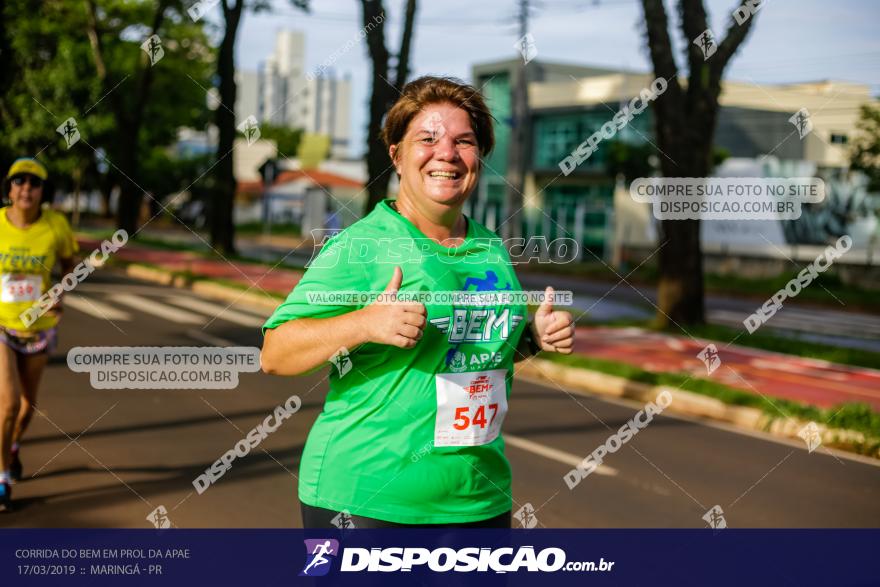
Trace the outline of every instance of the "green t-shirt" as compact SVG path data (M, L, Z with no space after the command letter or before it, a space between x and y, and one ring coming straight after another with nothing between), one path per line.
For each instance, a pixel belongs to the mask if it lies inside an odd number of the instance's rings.
M341 362L331 369L329 395L305 445L300 467L299 498L305 504L393 522L414 524L461 523L494 517L511 509L511 474L500 432L510 390L515 349L526 326L527 307L518 300L511 304L455 305L451 298L448 303L425 303L428 318L423 337L411 350L371 342L348 350L350 362ZM501 238L469 218L466 238L460 247L447 248L428 238L384 200L369 215L329 240L286 300L267 321L264 328L273 328L300 317L325 318L360 309L368 304L334 306L309 304L309 294L347 291L380 292L385 289L397 264L404 274L400 292L453 292L522 291Z

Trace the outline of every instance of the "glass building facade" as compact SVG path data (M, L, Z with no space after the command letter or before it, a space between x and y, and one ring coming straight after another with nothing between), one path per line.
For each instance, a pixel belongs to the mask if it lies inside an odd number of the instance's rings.
M543 236L550 240L561 237L574 238L597 255L603 255L612 229L614 180L608 172L609 143L618 141L634 144L644 144L652 134L651 111L647 109L633 119L611 139L603 139L597 150L568 176L562 176L559 163L605 123L610 121L623 104L615 103L553 109L532 110L531 115L531 131L526 176L532 178L535 192L533 199L527 197L523 218L523 236ZM473 197L468 213L494 230L506 219L505 198L508 185L505 178L511 129L511 75L506 71L476 77L475 84L481 88L495 119L496 147L486 160L478 193Z

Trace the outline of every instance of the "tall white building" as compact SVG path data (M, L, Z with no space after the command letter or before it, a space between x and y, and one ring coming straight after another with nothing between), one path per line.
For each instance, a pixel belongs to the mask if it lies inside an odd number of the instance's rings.
M347 155L350 141L350 109L351 81L348 76L342 79L333 77L332 72L314 77L308 80L306 92L307 96L303 110L303 127L309 132L328 135L331 139L331 154L341 156Z
M350 132L351 83L348 77L338 80L330 70L317 75L308 75L305 63L305 34L299 31L281 31L277 33L274 51L260 66L257 72L241 71L237 77L239 83L236 110L236 120L242 120L253 114L260 123L304 129L307 133L327 134L331 139L331 151L333 156L347 156L351 137Z
M235 78L237 89L235 111L237 124L251 115L253 115L258 118L259 95L258 88L258 73L254 71L247 71L236 69Z
M259 101L257 117L260 122L267 122L275 125L302 126L301 110L304 104L306 93L305 48L305 38L303 33L298 31L280 31L276 36L275 50L259 68L257 84Z

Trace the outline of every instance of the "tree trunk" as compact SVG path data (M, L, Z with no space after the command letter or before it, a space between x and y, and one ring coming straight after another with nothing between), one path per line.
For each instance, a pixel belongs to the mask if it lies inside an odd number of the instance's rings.
M669 34L667 13L662 0L642 0L648 49L656 76L665 79L668 85L666 92L651 104L660 156L663 177L705 178L711 171L711 155L724 69L747 35L754 21L754 16L743 24L731 21L724 37L713 55L705 58L700 48L691 42L708 28L707 17L702 0L679 0L678 6L688 65L688 80L686 89L682 88ZM700 220L664 220L660 222L658 306L656 321L661 326L704 323L705 319L702 253L700 238ZM746 6L748 0L740 0L740 7Z
M368 197L364 213L368 214L381 200L387 197L388 186L394 170L392 163L381 136L382 120L390 105L390 97L387 91L377 88L386 84L375 65L372 83L374 88L370 98L370 116L368 126L367 164L368 180L367 191Z
M109 219L113 217L110 207L110 202L113 191L116 185L115 176L111 170L99 179L99 188L101 195L101 217L104 218Z
M132 144L129 148L125 148L117 155L116 160L121 176L119 184L120 190L117 211L117 226L132 235L136 233L140 227L139 222L139 215L143 194L137 183L138 171L136 148ZM132 143L136 142L139 135L139 125L127 125L132 137Z
M393 87L389 78L389 62L390 54L386 47L384 31L385 13L381 0L362 0L363 14L363 23L367 34L366 38L372 66L372 88L370 100L366 159L368 172L367 199L364 213L367 214L383 199L387 197L388 186L394 170L392 163L380 134L384 115L397 99L409 73L408 65L414 26L414 22L417 0L408 0L406 9L400 49L397 56L396 75Z
M663 220L661 224L661 242L665 243L659 253L660 276L658 286L658 301L659 311L655 322L662 327L679 324L694 324L704 322L704 298L702 257L700 253L700 220Z
M106 65L100 33L97 7L94 0L86 0L85 5L88 24L87 34L89 38L97 74L110 98L120 132L116 138L119 146L118 152L112 162L108 157L107 162L116 169L110 175L116 175L119 181L120 193L117 212L117 226L132 235L140 228L139 215L144 193L139 180L139 135L152 81L152 67L145 55L141 56L141 75L134 106L129 110L123 102L119 93L113 91L116 85ZM157 34L164 20L170 0L161 0L156 7L149 36Z
M72 175L74 184L73 186L74 204L71 223L75 231L80 227L80 197L83 174L83 168L81 163L74 168Z
M235 80L234 49L237 31L243 7L243 0L236 0L230 8L224 0L222 4L225 21L225 29L218 56L219 91L221 104L215 111L215 122L218 129L217 163L214 169L216 181L215 195L211 202L209 214L210 234L211 245L222 254L227 255L235 254L233 212L236 183L234 172L234 143L236 136L236 123L234 111L237 91Z
M701 220L664 220L660 222L660 234L658 258L660 276L658 286L658 311L655 321L661 327L705 323L703 258L701 249L700 230ZM662 157L661 167L664 177L677 177L700 178L707 177L711 171L711 154L716 106L701 98L697 103L690 104L688 117L670 116L666 124L657 124L656 130L659 149L670 157Z

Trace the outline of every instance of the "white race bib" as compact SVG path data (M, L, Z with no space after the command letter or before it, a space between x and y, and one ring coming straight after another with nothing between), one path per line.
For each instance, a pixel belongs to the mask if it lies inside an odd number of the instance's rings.
M42 278L40 275L28 274L10 274L4 273L2 276L2 295L0 295L0 301L5 302L16 302L37 301L40 297L42 293Z
M508 410L506 388L506 368L488 371L461 373L446 373L436 375L437 408L435 426L434 446L477 446L489 443L496 439L500 433L503 420Z

